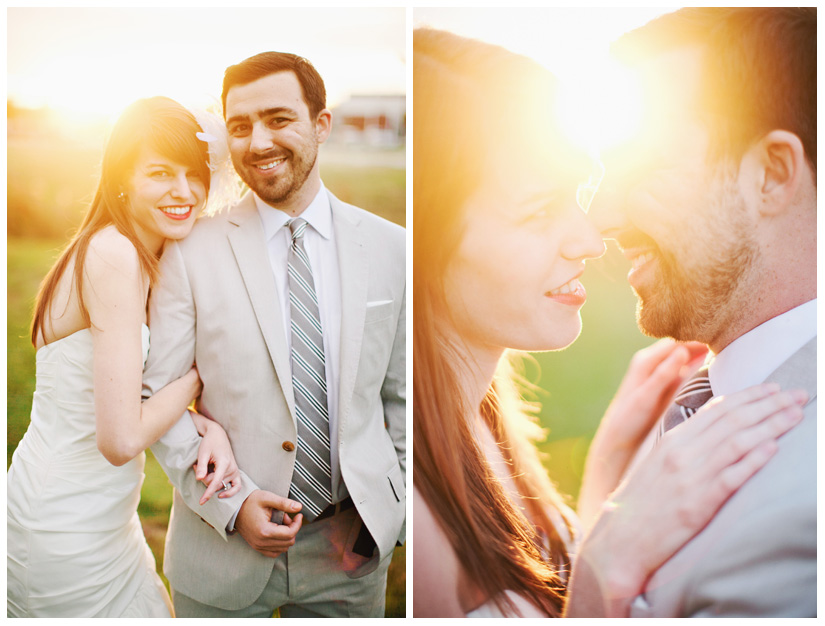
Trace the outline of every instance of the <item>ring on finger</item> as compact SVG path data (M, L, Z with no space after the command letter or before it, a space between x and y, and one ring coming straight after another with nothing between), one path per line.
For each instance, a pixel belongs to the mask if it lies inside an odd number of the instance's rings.
M231 487L231 480L227 485L227 482L221 481L223 487L223 491L228 491Z

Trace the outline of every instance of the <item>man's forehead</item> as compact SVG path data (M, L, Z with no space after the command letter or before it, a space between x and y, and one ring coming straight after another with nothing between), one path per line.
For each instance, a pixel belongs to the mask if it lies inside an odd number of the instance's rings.
M704 49L697 45L690 45L675 48L653 55L635 65L634 69L639 79L639 83L643 91L643 103L654 110L663 107L683 108L688 107L693 108L700 96L701 90Z
M295 73L288 70L267 75L252 82L231 87L227 93L226 102L226 110L227 118L238 116L249 116L262 111L281 108L299 111L307 109L301 85Z

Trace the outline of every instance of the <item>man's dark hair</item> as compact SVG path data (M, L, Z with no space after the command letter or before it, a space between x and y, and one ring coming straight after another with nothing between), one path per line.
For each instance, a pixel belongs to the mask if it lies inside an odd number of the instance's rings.
M629 63L640 62L647 57L685 46L699 44L704 50L700 103L709 120L717 158L723 154L741 156L752 142L771 130L780 129L792 132L800 138L812 168L816 171L816 100L817 78L816 67L817 45L815 7L718 8L684 8L660 17L620 38L611 48L616 56Z
M326 93L323 80L311 63L305 58L290 53L274 52L263 52L227 68L224 76L222 94L222 104L225 115L227 94L232 87L247 84L274 73L290 71L295 74L302 88L304 100L308 107L311 117L315 118L321 110L326 109Z

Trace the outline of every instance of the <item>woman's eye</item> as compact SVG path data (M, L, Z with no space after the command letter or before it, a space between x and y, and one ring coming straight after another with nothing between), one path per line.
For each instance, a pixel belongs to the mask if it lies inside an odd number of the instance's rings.
M169 175L167 172L160 170L162 171L155 171L150 173L150 177L155 178L161 178L161 179L166 177Z

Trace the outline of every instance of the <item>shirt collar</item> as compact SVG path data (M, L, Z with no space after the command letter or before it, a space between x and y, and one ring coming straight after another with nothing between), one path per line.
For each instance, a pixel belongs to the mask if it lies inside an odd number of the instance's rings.
M811 339L817 335L816 314L816 298L763 323L735 340L720 352L711 362L709 368L709 378L714 395L726 395L762 382L775 370Z
M329 197L322 182L318 192L307 208L299 215L317 232L325 239L330 239L332 235L332 218ZM263 225L265 240L269 241L291 218L288 214L269 205L253 192L253 197Z

